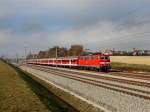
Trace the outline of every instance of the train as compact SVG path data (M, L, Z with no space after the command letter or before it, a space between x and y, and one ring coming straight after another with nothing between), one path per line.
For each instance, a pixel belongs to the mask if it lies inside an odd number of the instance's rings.
M42 65L53 66L69 68L86 69L90 70L103 71L107 72L108 71L111 69L110 61L110 57L108 53L100 53L98 54L83 55L79 56L65 57L52 58L36 59L27 59L26 62L28 64Z

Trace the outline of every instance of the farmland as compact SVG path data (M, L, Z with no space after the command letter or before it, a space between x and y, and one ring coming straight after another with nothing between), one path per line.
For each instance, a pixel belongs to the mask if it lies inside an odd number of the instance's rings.
M111 64L113 69L125 70L130 71L143 71L150 72L150 56L111 56Z
M122 63L133 64L141 64L150 65L150 56L111 56L111 61L114 62Z

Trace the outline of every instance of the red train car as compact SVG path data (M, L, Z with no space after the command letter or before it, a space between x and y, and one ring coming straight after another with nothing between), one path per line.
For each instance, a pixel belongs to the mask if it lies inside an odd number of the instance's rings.
M111 68L110 63L110 58L108 54L107 53L103 53L101 54L95 54L83 56L73 57L63 57L55 58L39 59L31 59L27 60L28 65L29 64L33 64L48 65L53 66L66 67L70 67L70 68L72 67L84 69L92 69L96 70L107 71Z

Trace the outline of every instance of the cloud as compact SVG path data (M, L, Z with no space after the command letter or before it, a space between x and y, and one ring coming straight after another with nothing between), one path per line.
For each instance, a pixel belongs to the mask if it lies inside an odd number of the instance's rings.
M127 49L131 49L135 47L142 49L149 49L150 47L149 39L150 19L149 13L150 7L148 6L149 2L145 0L146 1L136 0L125 0L123 1L117 0L71 0L12 0L0 0L0 45L1 51L6 50L11 54L18 52L22 55L24 51L24 47L28 47L28 50L37 51L40 49L47 49L55 45L59 45L68 47L72 44L83 44L87 48L95 50L106 48Z
M70 44L74 44L79 43L84 45L94 50L96 50L105 48L109 48L126 49L131 49L134 47L140 48L142 49L146 49L150 47L149 40L150 40L149 36L150 34L149 30L150 26L149 27L150 23L145 26L133 27L125 29L123 29L120 31L117 30L117 26L114 24L110 22L102 22L104 23L99 23L94 26L84 27L83 27L79 29L65 30L67 31L60 32L54 35L55 39L56 41L57 39L57 43L54 40L54 44L62 44L60 45Z

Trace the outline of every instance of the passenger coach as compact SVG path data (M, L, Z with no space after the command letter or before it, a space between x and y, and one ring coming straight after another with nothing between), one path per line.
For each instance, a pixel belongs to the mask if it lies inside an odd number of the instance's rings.
M111 68L110 63L110 55L109 57L108 53L102 53L100 54L93 54L84 56L70 57L64 57L54 58L38 59L28 59L26 63L31 64L45 65L54 66L62 67L73 68L87 69L92 70L103 71L107 71Z

